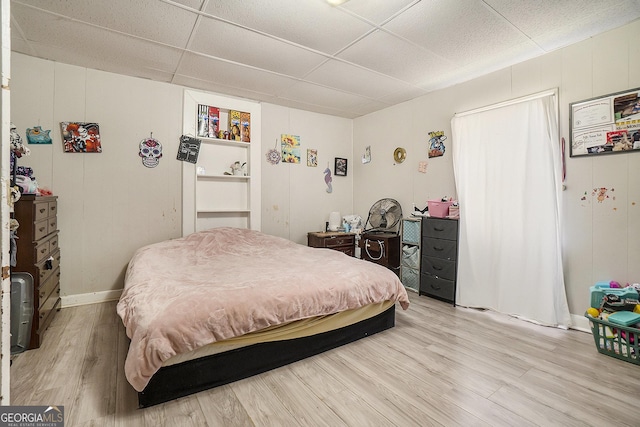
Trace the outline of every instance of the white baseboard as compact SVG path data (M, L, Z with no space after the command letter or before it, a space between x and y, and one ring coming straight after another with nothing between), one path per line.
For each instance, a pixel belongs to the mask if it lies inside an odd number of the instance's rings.
M592 332L590 326L589 327L589 322L585 316L579 315L571 314L571 320L572 324L571 329L579 330L580 331L590 333Z
M76 306L98 303L101 303L109 301L114 301L119 299L123 289L116 290L97 292L82 294L63 296L61 298L61 308Z

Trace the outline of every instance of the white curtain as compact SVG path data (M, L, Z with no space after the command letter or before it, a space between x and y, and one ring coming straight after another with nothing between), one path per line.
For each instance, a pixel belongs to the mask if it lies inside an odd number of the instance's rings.
M458 115L452 119L452 146L454 170L460 207L460 228L456 303L463 306L488 308L548 325L569 327L570 319L564 285L561 249L561 201L562 169L556 110L555 94Z

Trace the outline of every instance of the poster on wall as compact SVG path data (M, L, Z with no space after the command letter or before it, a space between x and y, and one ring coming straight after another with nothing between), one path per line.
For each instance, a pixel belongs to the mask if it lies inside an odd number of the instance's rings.
M282 134L281 137L282 162L287 163L291 163L298 164L301 162L300 145L300 137L295 135Z
M634 89L576 102L570 104L570 133L571 137L570 156L588 156L636 151L640 151L640 88Z
M448 138L444 135L444 131L433 131L429 133L429 144L428 157L430 158L443 156L445 152L445 148L444 141Z
M64 152L69 153L91 153L89 152L102 153L102 148L99 127L98 123L72 122L60 122L61 128Z
M312 167L317 167L317 149L308 149L307 152L307 166Z
M184 135L181 135L179 142L179 146L177 156L177 160L185 161L191 163L196 163L198 159L199 151L201 144L201 140L199 139Z

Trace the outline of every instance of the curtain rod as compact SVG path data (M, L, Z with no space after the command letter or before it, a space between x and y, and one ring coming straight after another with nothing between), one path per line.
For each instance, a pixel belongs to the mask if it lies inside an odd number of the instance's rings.
M541 92L510 100L482 107L475 109L457 113L454 114L454 117L461 117L466 115L478 113L499 108L519 103L533 100L552 95L558 97L558 88L554 88Z

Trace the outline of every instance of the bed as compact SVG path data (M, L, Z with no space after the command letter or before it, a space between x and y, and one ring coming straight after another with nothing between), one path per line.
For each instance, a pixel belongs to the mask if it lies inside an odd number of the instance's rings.
M338 251L307 247L285 239L246 229L222 227L195 233L188 236L146 246L136 251L128 265L123 292L117 306L117 312L123 321L130 344L125 363L125 376L137 392L140 407L150 406L260 373L342 345L394 326L396 301L405 310L410 305L407 294L396 274L382 266L350 257Z

